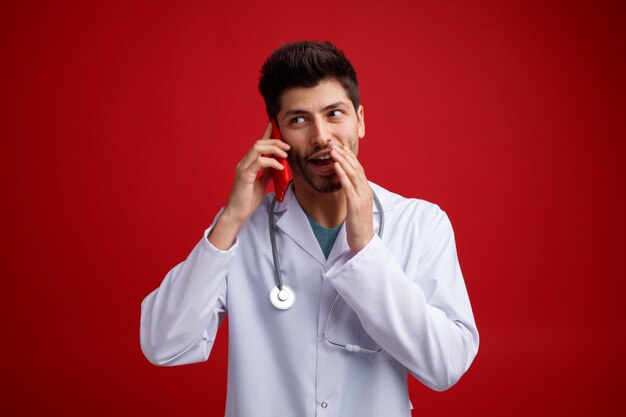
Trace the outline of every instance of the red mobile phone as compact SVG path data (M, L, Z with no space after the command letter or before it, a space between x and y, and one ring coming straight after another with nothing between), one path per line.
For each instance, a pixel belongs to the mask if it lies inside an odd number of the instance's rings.
M284 198L291 179L291 173L289 165L285 158L277 158L276 156L276 160L283 165L284 169L280 170L272 169L272 175L274 186L276 198L277 202L282 202ZM280 132L274 121L271 121L272 127L272 138L277 139L282 139Z

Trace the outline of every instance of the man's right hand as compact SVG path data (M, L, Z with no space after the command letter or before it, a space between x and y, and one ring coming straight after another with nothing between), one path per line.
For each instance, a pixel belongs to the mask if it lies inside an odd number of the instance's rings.
M280 170L285 168L273 157L286 158L290 145L278 139L271 139L272 126L269 122L262 137L258 139L237 166L233 186L226 207L208 236L209 242L215 247L222 250L227 250L232 246L238 233L256 209L264 196L271 177L271 170L266 168L272 168ZM263 169L261 176L257 174Z

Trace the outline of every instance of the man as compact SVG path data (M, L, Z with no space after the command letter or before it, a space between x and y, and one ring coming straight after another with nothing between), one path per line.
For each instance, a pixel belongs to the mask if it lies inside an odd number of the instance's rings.
M271 55L263 66L260 85L269 117L277 123L284 141L271 137L271 124L238 165L229 200L187 259L169 272L160 286L142 302L141 341L143 351L152 364L172 366L207 360L220 322L229 312L229 351L227 416L409 416L411 407L407 392L407 371L432 389L443 390L455 384L471 364L478 350L478 335L457 257L452 229L445 213L429 202L403 198L367 181L365 171L357 158L360 139L365 135L364 109L360 103L356 74L350 62L330 43L302 42L282 46ZM294 177L283 202L272 204L273 194L264 195L273 169L283 169L275 158L288 158ZM275 229L275 243L284 287L277 284L269 227ZM267 294L275 287L272 303Z

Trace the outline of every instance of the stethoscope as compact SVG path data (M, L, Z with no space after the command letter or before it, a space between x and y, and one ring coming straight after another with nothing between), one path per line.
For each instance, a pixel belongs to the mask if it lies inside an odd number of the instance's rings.
M277 200L275 195L269 207L269 228L271 245L274 264L274 274L276 285L271 290L269 296L271 302L274 307L280 310L286 310L291 308L295 302L295 294L292 288L283 284L282 275L280 271L280 262L277 249L275 231L276 226L275 217L275 207ZM325 324L325 328L323 336L330 344L344 349L350 352L375 353L381 352L382 348L375 350L371 350L360 347L359 345L338 343L332 340L329 333L329 328L333 311L339 299L339 294L337 294L331 308ZM385 219L383 208L375 192L373 192L373 196L374 202L380 214L380 223L378 232L378 236L382 239Z

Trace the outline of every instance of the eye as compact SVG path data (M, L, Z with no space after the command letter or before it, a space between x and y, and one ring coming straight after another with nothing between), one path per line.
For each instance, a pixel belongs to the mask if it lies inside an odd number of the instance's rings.
M304 123L305 119L302 117L295 117L290 120L290 124L292 124L292 125Z
M335 119L339 118L340 117L344 114L343 111L335 109L336 110L331 110L328 114L329 117Z

